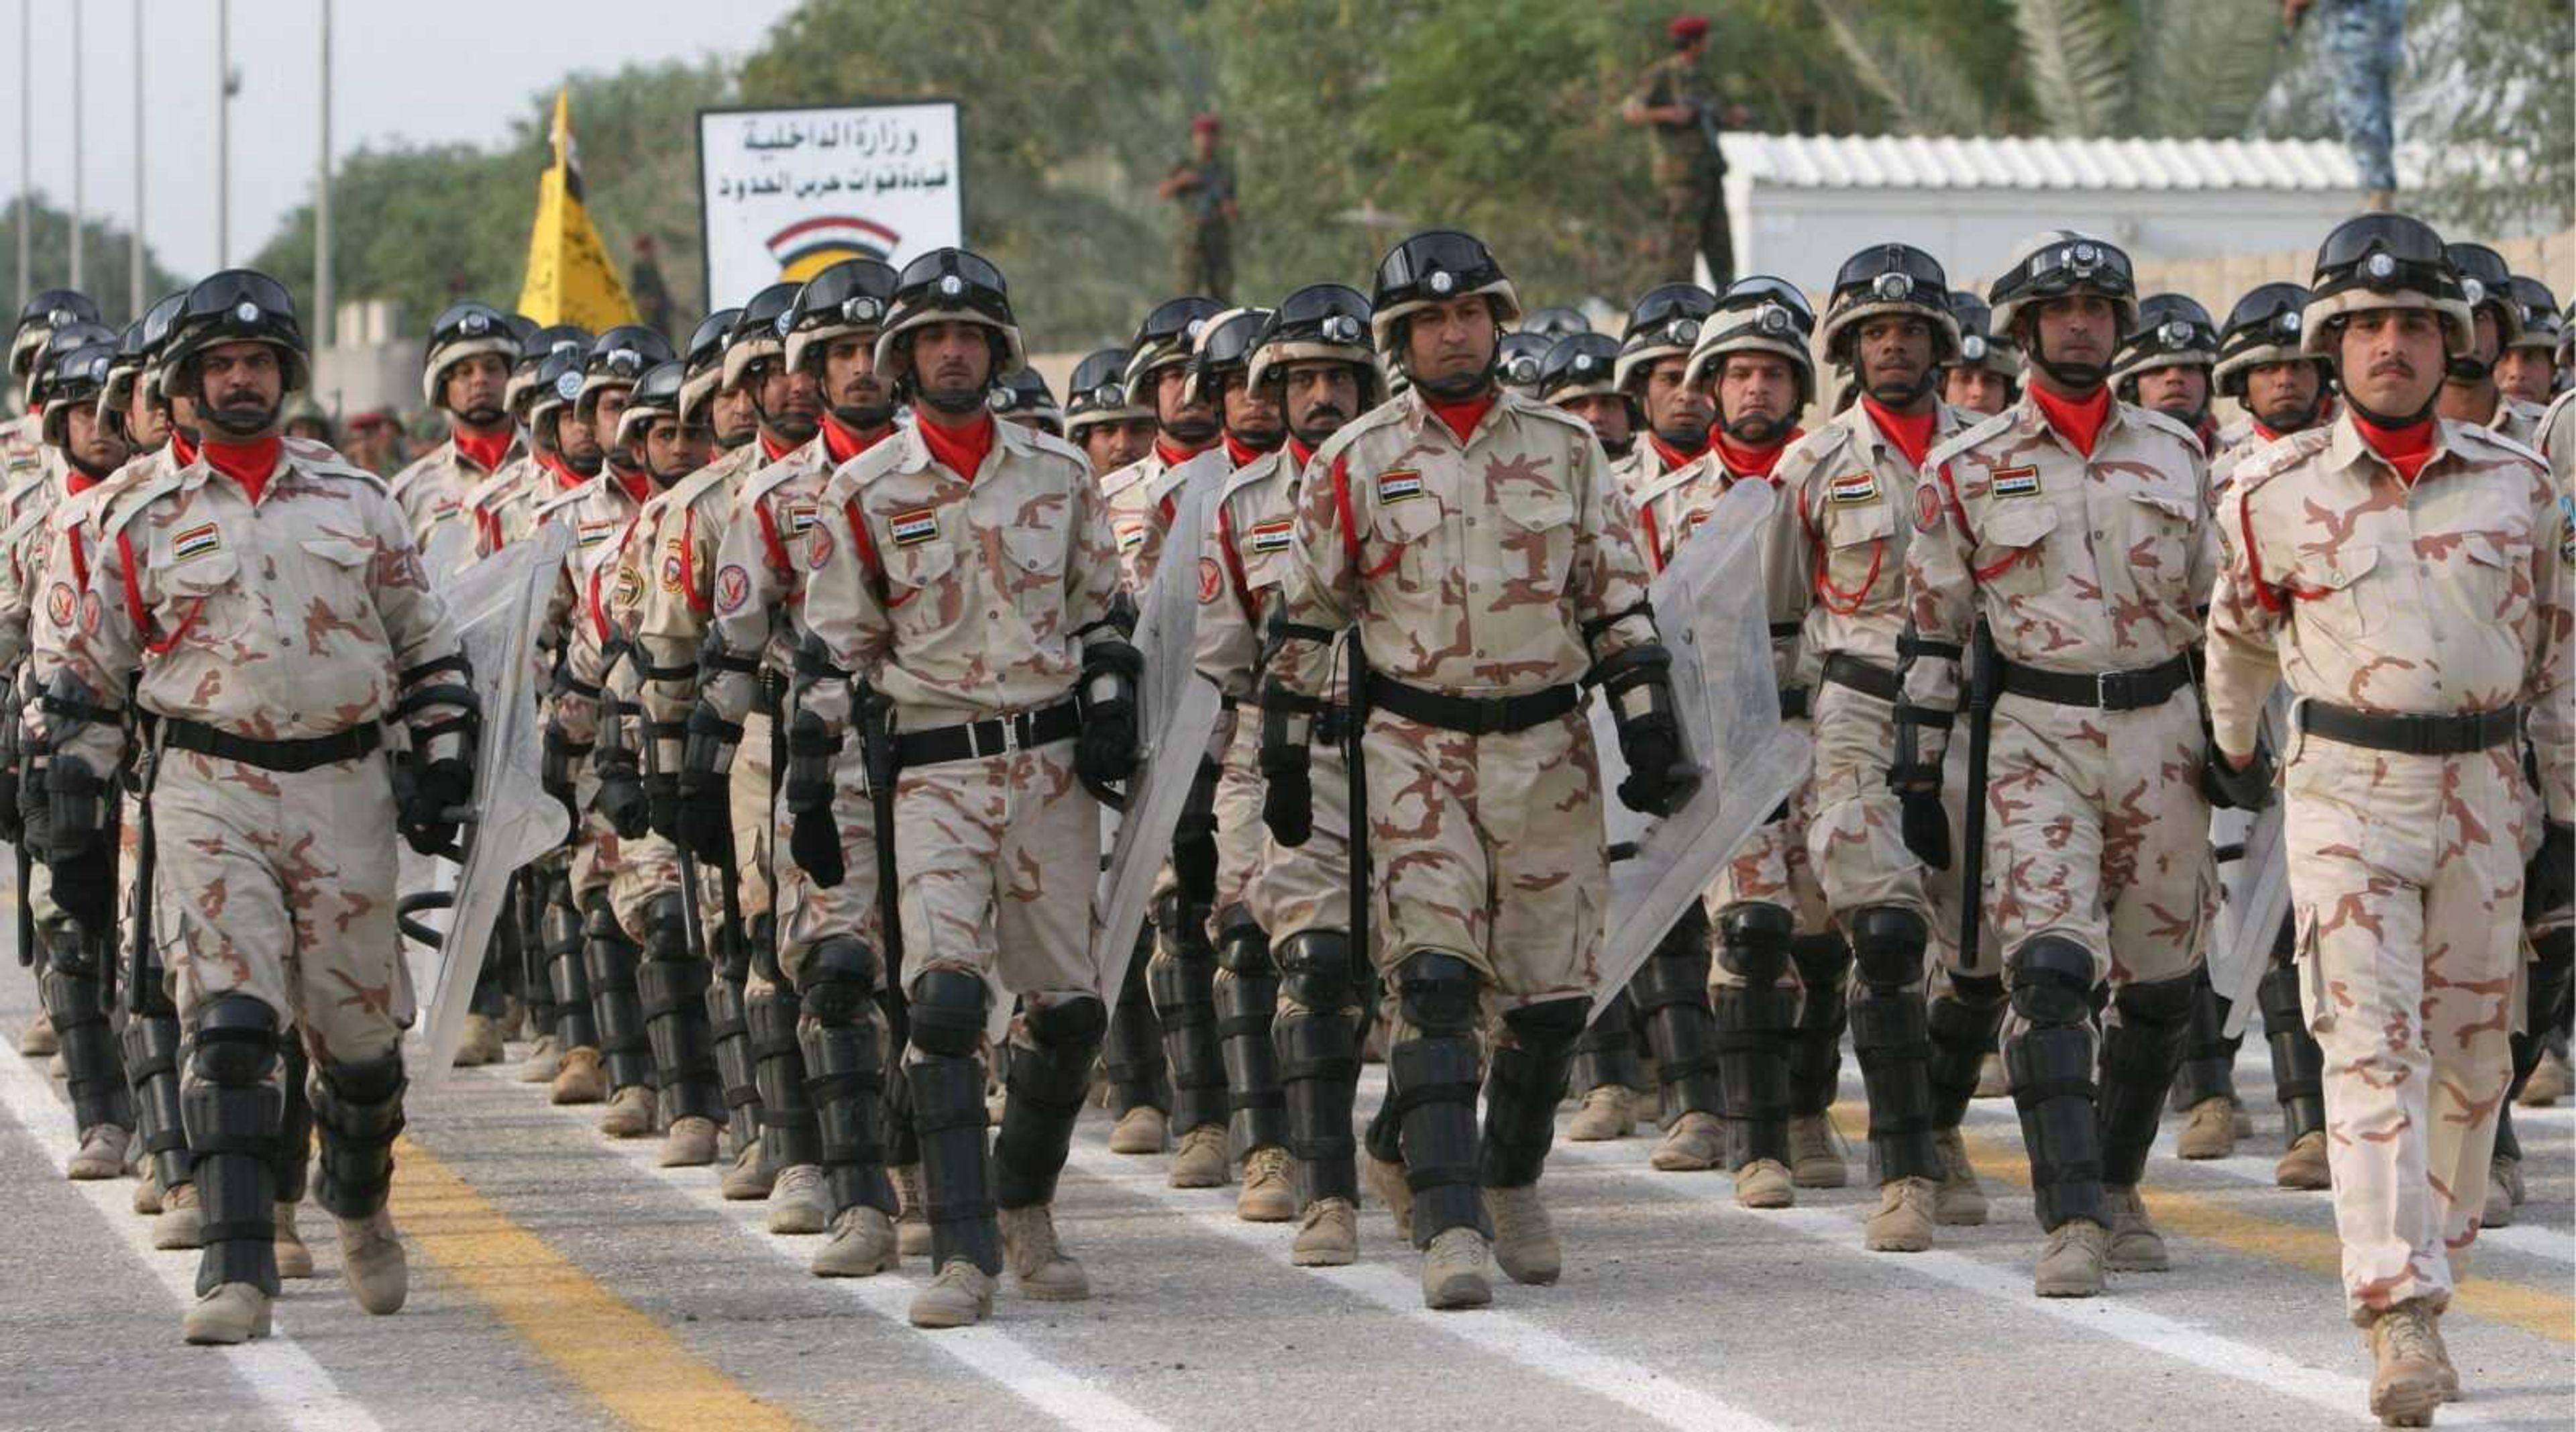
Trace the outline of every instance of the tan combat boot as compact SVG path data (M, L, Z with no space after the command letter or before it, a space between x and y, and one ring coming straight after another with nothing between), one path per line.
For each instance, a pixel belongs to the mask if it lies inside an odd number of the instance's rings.
M2527 1107L2552 1107L2571 1092L2571 1071L2567 1060L2553 1050L2544 1053L2528 1079L2518 1102Z
M828 1239L815 1255L810 1266L813 1274L819 1277L866 1277L895 1267L899 1261L898 1243L893 1220L880 1210L862 1203L843 1211L831 1221Z
M1982 1226L1987 1220L1990 1207L1966 1151L1962 1131L1954 1127L1936 1132L1934 1138L1943 1160L1944 1172L1936 1193L1934 1216L1940 1226Z
M990 1314L997 1280L963 1257L952 1257L939 1271L935 1279L917 1291L908 1308L907 1317L912 1326L927 1329L943 1329L974 1325Z
M1356 1262L1358 1238L1357 1209L1349 1202L1336 1196L1317 1199L1304 1210L1299 1231L1292 1244L1292 1264L1299 1266L1346 1266Z
M1224 1186L1228 1182L1229 1161L1226 1151L1226 1135L1223 1125L1207 1124L1188 1130L1182 1135L1169 1167L1167 1182L1173 1188L1211 1188Z
M1167 1121L1163 1111L1149 1104L1139 1104L1117 1118L1109 1135L1108 1146L1111 1152L1123 1155L1148 1155L1162 1153L1168 1141Z
M802 1163L780 1171L769 1193L766 1227L773 1234L799 1236L826 1233L833 1215L828 1187L821 1167Z
M154 1249L166 1251L198 1249L202 1246L202 1214L193 1182L165 1190L162 1200L162 1208L154 1223L152 1238Z
M1697 1111L1689 1111L1682 1114L1666 1133L1650 1157L1651 1164L1656 1170L1671 1172L1714 1170L1722 1157L1724 1140L1723 1125L1715 1116Z
M2430 1427L2434 1412L2444 1396L2433 1316L2422 1299L2410 1299L2380 1313L2367 1329L2368 1343L2376 1364L2369 1392L2369 1409L2388 1427Z
M1848 1170L1839 1145L1839 1136L1829 1114L1793 1117L1788 1125L1794 1185L1807 1188L1841 1188L1848 1182Z
M1381 1160L1362 1151L1362 1169L1367 1186L1387 1205L1394 1219L1399 1236L1409 1241L1411 1237L1413 1206L1412 1192L1402 1163Z
M646 1137L653 1132L657 1122L655 1093L648 1087L637 1085L617 1090L607 1103L599 1122L600 1131L609 1138L623 1139Z
M274 1204L274 1223L273 1244L278 1273L280 1279L308 1279L314 1277L314 1264L311 1252L301 1237L295 1221L298 1204L280 1200Z
M2051 1233L2035 1268L2034 1293L2041 1297L2091 1297L2100 1295L2104 1287L2104 1266L2110 1235L2108 1229L2088 1219L2069 1219Z
M2325 1190L2331 1186L2325 1137L2321 1130L2311 1130L2294 1141L2276 1165L2275 1183L2284 1189Z
M1474 1227L1458 1226L1442 1231L1424 1251L1420 1278L1425 1306L1436 1311L1480 1307L1491 1303L1491 1257L1485 1238Z
M517 1083L542 1084L550 1083L559 1075L562 1065L562 1052L554 1033L541 1033L516 1072Z
M272 1331L271 1299L253 1284L234 1282L222 1284L197 1299L183 1319L183 1340L192 1345L236 1345L255 1338L268 1336Z
M889 1173L897 1191L899 1206L897 1233L899 1254L904 1257L928 1256L932 1250L932 1237L926 1214L926 1198L922 1168L918 1163L890 1166Z
M1633 1132L1636 1121L1632 1092L1623 1085L1609 1084L1591 1089L1582 1095L1580 1108L1569 1123L1566 1136L1571 1142L1597 1142L1621 1139Z
M2518 1162L2498 1154L2491 1160L2480 1222L2483 1228L2492 1229L2508 1227L2514 1222L2514 1201L2510 1179L2518 1182Z
M454 1058L454 1066L459 1068L483 1066L499 1062L504 1056L504 1046L499 1022L493 1018L479 1013L470 1013L465 1017L463 1033Z
M1880 1207L1865 1222L1865 1245L1872 1251L1905 1252L1928 1251L1933 1245L1938 1186L1932 1179L1909 1177L1890 1181L1882 1186Z
M370 1314L387 1315L400 1310L407 1296L407 1260L388 1211L380 1208L367 1219L336 1219L344 1276L359 1305Z
M712 1164L715 1160L719 1144L720 1127L711 1119L692 1115L675 1119L666 1134L658 1161L660 1167L697 1167Z
M59 1053L59 1038L48 1013L38 1012L21 1035L18 1046L19 1053L26 1058L47 1058Z
M1534 1184L1515 1188L1490 1188L1484 1191L1485 1206L1496 1230L1490 1251L1496 1264L1515 1282L1531 1285L1549 1285L1557 1281L1562 1271L1562 1247Z
M2233 1156L2237 1136L2234 1103L2222 1095L2202 1100L2191 1107L2177 1136L2176 1151L2179 1157L2188 1160L2214 1160Z
M1041 1204L1016 1209L999 1209L997 1215L1007 1264L1022 1295L1041 1301L1078 1301L1090 1298L1090 1287L1082 1265L1059 1246L1049 1205Z
M563 1051L559 1069L551 1079L550 1102L558 1106L584 1105L602 1102L607 1096L606 1078L600 1052L593 1047L579 1046Z
M1286 1149L1274 1145L1251 1150L1245 1161L1243 1182L1238 1194L1237 1215L1240 1221L1255 1223L1276 1223L1292 1221L1297 1215L1297 1197L1290 1172L1290 1160Z
M1989 1052L1982 1060L1978 1082L1973 1094L1974 1099L1991 1099L2008 1097L2010 1093L2009 1077L2000 1054Z
M1739 1206L1751 1209L1773 1209L1793 1207L1795 1202L1794 1185L1790 1169L1779 1161L1765 1158L1756 1160L1736 1171L1733 1177L1736 1199Z
M770 1197L782 1172L766 1159L763 1141L755 1137L741 1148L719 1181L720 1195L728 1201L754 1201Z
M114 1124L102 1123L80 1131L80 1145L66 1165L67 1177L73 1181L98 1181L121 1176L125 1172L128 1150L133 1138L132 1131Z
M131 1208L135 1214L143 1216L157 1215L161 1210L163 1193L156 1162L147 1162L144 1173L138 1180L132 1195Z
M2170 1253L2159 1231L2152 1224L2138 1187L2105 1185L2105 1204L2112 1220L2105 1261L2109 1270L2127 1272L2162 1272L2170 1269Z
M2440 1325L2442 1312L2436 1311L2429 1316L2427 1326L2442 1388L2442 1401L2455 1402L2462 1400L2461 1379L2447 1347ZM2465 1269L2455 1268L2455 1278L2466 1279Z

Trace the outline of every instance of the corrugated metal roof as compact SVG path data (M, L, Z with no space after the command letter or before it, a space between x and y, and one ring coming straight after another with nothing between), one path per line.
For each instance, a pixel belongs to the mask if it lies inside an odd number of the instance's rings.
M2324 190L2361 188L2359 176L2344 146L2333 141L2006 137L1832 136L1729 133L1722 140L1731 170L1778 187L1817 188L2168 190Z

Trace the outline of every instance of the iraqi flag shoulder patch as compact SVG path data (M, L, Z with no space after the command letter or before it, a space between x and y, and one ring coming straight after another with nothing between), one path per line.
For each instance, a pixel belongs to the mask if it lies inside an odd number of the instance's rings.
M215 524L210 522L194 526L177 533L172 540L171 555L174 562L183 562L215 553L222 549L221 529Z
M936 539L939 535L938 513L932 509L920 509L893 515L888 520L888 532L892 544L897 547L908 547Z
M1294 518L1282 517L1254 524L1249 533L1249 549L1257 556L1287 550L1293 542Z
M1380 474L1377 479L1376 489L1378 501L1383 504L1415 499L1422 495L1424 488L1423 479L1418 471L1413 469L1392 469Z
M1864 470L1830 479L1828 483L1828 498L1834 505L1858 505L1880 500L1880 489L1876 473Z
M2025 465L1995 468L1989 474L1989 488L1993 496L2000 498L2036 496L2042 491L2036 467Z

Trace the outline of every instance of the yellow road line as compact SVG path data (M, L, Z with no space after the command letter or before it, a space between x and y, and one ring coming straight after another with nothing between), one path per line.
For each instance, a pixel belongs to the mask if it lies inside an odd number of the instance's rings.
M722 1427L731 1432L801 1432L807 1425L785 1410L764 1401L691 1352L653 1319L629 1305L533 1234L518 1226L427 1150L407 1138L400 1142L391 1204L396 1221L409 1243L627 1426L649 1432Z

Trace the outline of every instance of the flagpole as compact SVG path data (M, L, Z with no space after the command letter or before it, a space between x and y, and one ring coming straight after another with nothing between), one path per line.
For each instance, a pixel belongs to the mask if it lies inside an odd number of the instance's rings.
M76 291L84 288L84 221L85 215L84 110L83 15L86 7L76 3L71 7L72 95L71 138L72 152L72 209L69 228L69 286Z
M320 137L317 170L315 214L314 330L317 346L328 348L334 344L336 323L332 257L332 152L331 129L332 91L332 0L320 0L319 51L320 98Z
M144 260L145 195L145 127L144 36L142 0L133 0L134 118L134 217L129 239L128 283L130 312L137 322L145 312L146 267Z

